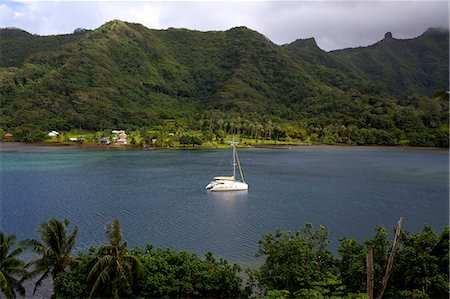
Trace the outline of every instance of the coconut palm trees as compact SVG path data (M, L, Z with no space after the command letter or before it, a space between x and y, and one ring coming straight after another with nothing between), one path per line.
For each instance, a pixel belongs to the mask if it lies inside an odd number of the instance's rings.
M71 253L75 245L75 239L78 232L78 227L76 226L69 235L67 229L69 225L69 221L66 218L63 223L53 217L46 223L42 223L37 230L41 236L42 242L34 239L29 239L24 242L42 257L32 261L27 265L32 267L32 271L25 278L33 278L42 274L35 284L34 292L51 273L53 279L58 274L67 271L65 270L76 262Z
M127 243L122 241L122 235L119 222L117 219L107 225L106 232L110 243L106 245L101 246L97 252L94 263L88 276L88 281L93 282L90 297L97 295L118 298L121 296L125 296L129 297L132 293L131 289L135 278L144 274L144 269L139 259L128 252Z
M70 233L68 230L69 220L60 221L52 217L48 222L42 223L37 230L42 240L28 239L22 242L40 255L38 259L33 260L27 264L16 258L23 250L21 246L13 250L11 248L15 240L15 235L7 236L0 231L0 292L8 298L14 298L17 294L24 295L25 291L22 280L36 278L33 294L48 276L54 279L61 273L65 272L69 274L68 270L80 262L73 257L71 253L75 245L75 241L78 231L78 227L74 227ZM144 268L138 257L129 253L127 243L123 241L119 221L115 220L107 225L106 230L109 243L92 252L94 254L86 266L85 282L91 289L90 296L111 297L115 298L132 295L134 286L137 278L143 276ZM25 271L28 266L31 272Z
M0 293L2 293L8 298L16 298L16 292L23 296L25 295L25 290L22 284L22 278L28 273L25 269L25 263L17 258L17 257L24 249L20 246L15 249L11 251L11 248L15 241L15 235L8 236L1 232L0 233Z

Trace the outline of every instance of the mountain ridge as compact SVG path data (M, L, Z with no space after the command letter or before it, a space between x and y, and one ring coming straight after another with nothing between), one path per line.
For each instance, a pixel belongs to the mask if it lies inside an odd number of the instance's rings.
M44 35L36 34L30 32L24 29L16 27L0 27L0 32L20 32L25 33L28 35L36 37L52 37L65 36L74 34L87 32L94 31L110 23L137 24L142 26L149 30L159 31L180 30L208 33L220 32L224 32L238 28L247 29L256 32L258 32L246 26L238 26L232 27L226 30L205 30L207 31L185 28L181 28L169 27L165 29L156 29L148 28L140 24L136 23L130 23L117 19L108 22L96 29L91 29L77 28L71 33L60 33ZM278 46L284 46L289 45L298 41L312 40L318 48L325 52L332 52L345 50L349 49L353 49L364 48L370 47L386 39L386 34L391 34L391 39L400 40L412 40L424 35L448 35L450 29L442 27L429 27L424 31L420 34L416 36L404 38L394 38L391 32L386 33L383 39L374 42L368 45L364 46L359 46L347 47L339 49L335 49L327 51L320 48L317 44L314 37L306 38L299 38L291 42L280 44L275 44ZM262 34L261 34L264 38L273 43L269 38Z

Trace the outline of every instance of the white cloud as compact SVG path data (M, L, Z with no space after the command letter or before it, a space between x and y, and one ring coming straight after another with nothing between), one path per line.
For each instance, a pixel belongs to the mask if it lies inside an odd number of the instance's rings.
M162 29L170 27L180 27L198 30L226 30L232 27L244 25L265 35L277 44L284 44L300 38L315 37L319 46L327 50L371 44L383 38L385 32L391 31L396 38L409 38L419 35L429 27L448 27L448 1L343 1L227 1L92 1L3 1L1 7L1 27L12 26L21 28L33 33L45 35L49 34L68 33L79 27L93 29L113 19L118 19L130 22L140 23L149 28Z

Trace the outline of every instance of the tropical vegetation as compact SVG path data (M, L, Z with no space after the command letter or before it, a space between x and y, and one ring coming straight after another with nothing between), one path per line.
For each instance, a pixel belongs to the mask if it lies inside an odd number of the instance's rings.
M87 281L92 283L92 288L88 297L97 295L116 298L132 296L132 287L137 278L143 275L144 270L141 261L135 255L129 254L126 242L122 242L122 235L119 221L116 219L107 225L106 231L110 243L99 248L92 261L92 267L87 276Z
M26 264L31 270L24 278L33 278L40 276L36 281L33 293L37 292L35 291L50 274L53 279L59 274L65 272L75 265L77 261L72 255L72 250L74 249L76 237L78 232L78 227L75 227L69 235L67 229L69 225L69 221L66 219L62 222L53 217L46 223L42 223L37 229L42 241L34 239L27 239L24 243L40 256Z
M25 289L22 284L22 278L27 276L28 273L25 268L25 262L17 257L23 252L23 247L19 246L14 249L12 247L17 236L13 235L7 236L4 232L0 232L0 293L2 293L8 298L15 298L17 293L23 297L25 294Z
M118 219L106 225L107 244L92 248L87 252L79 252L76 257L71 254L72 246L64 245L63 255L50 254L52 262L33 262L28 265L54 275L46 275L53 280L54 298L120 298L260 298L367 298L367 269L366 262L368 247L372 248L375 279L374 294L379 292L392 245L387 228L377 226L375 236L360 243L353 238L341 238L337 253L333 254L329 247L329 231L323 225L316 228L308 223L296 231L277 231L263 235L256 255L264 259L260 266L243 271L238 264L229 264L225 258L216 259L210 252L203 259L194 253L157 248L148 243L145 249L138 247L130 250L123 238ZM450 295L449 276L449 227L445 227L439 236L430 225L425 225L422 232L401 231L399 242L385 297L404 298L446 298ZM1 291L7 298L14 298L18 294L23 295L25 290L21 284L24 280L32 278L26 270L27 266L18 257L23 247L10 251L15 238L0 232L0 253L2 258L0 262ZM63 233L50 236L48 228L54 228L61 232L69 225L67 221L61 222L53 218L39 227L43 243L36 240L32 243L40 242L38 253L47 245L49 253L55 250L54 244L74 244L77 229L68 236ZM56 256L63 257L64 262L58 262Z
M320 49L313 39L299 40L280 46L273 43L261 34L244 27L237 27L226 31L202 32L183 29L151 30L141 25L114 20L94 30L78 30L72 35L38 36L13 28L0 29L2 44L0 50L0 131L2 140L34 142L48 138L47 133L52 130L68 132L76 130L93 134L119 129L136 132L141 139L150 134L157 135L155 146L183 145L214 142L220 144L226 134L237 135L251 143L264 142L347 144L372 144L426 146L448 146L449 96L448 92L449 52L448 30L430 29L414 39L398 40L389 35L371 46L327 52Z

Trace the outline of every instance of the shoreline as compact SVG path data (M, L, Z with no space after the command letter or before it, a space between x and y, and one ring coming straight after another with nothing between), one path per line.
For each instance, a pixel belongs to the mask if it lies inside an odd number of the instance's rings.
M7 142L0 142L0 152L16 152L32 150L53 149L88 149L111 150L137 150L146 151L189 150L209 150L222 149L221 147L207 146L198 146L194 147L190 146L180 146L169 148L145 148L133 145L125 145L111 144L107 145L103 144L73 144L40 142L36 143ZM450 148L432 147L417 147L393 145L365 145L331 144L295 144L291 145L283 144L254 144L240 147L241 148L289 150L296 148L346 148L350 149L359 148L399 149L412 150L424 150L443 151L448 152Z

